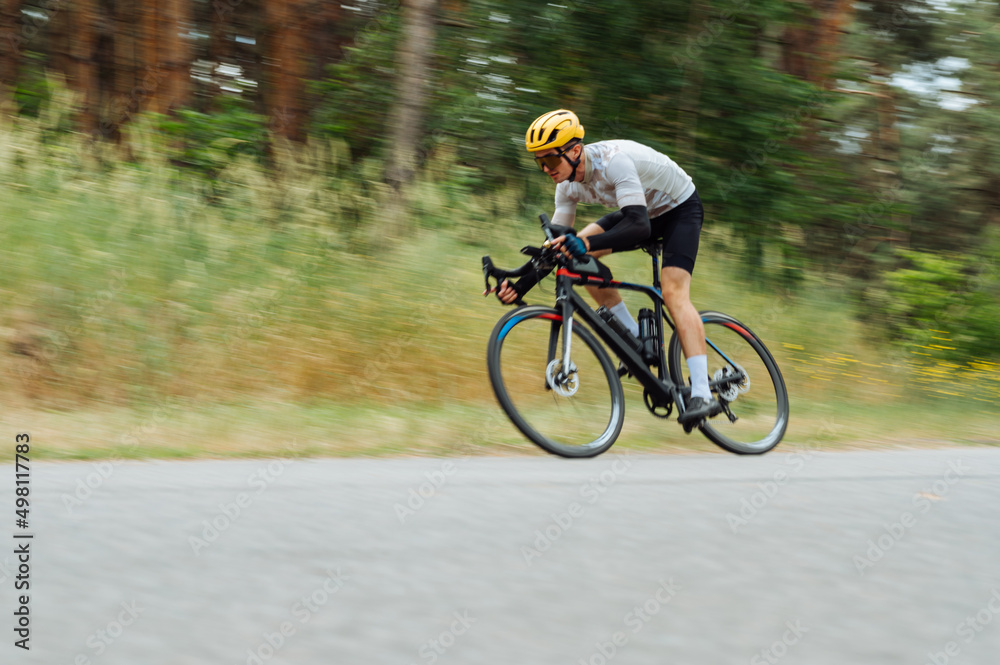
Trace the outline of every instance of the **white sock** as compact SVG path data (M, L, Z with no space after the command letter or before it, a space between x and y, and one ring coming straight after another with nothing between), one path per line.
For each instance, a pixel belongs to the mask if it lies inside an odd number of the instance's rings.
M632 317L624 301L620 301L619 303L609 309L609 310L632 334L638 338L639 333L638 324Z
M687 363L690 375L692 397L700 397L706 400L712 399L707 372L707 355L698 355L687 359Z

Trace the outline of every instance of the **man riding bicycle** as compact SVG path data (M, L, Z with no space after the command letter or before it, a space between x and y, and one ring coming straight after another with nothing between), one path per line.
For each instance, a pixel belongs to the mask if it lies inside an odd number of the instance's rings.
M691 377L691 401L681 417L681 424L692 424L721 413L722 408L709 389L704 324L690 300L690 287L704 214L702 204L691 178L667 156L641 144L627 140L610 140L583 145L584 129L574 112L558 109L537 118L526 132L525 144L541 170L550 176L556 185L553 224L574 227L577 202L596 203L619 208L578 232L557 237L552 245L568 257L589 255L599 258L616 251L629 251L650 238L663 240L663 261L661 275L663 300L674 321ZM596 303L604 306L636 336L639 328L616 289L586 286ZM498 297L507 304L515 301L520 295L506 280L499 286Z

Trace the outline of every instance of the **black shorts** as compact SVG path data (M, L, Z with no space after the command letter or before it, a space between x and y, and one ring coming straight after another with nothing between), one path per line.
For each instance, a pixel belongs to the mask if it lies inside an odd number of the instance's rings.
M683 203L661 215L650 220L651 224L651 232L650 239L663 239L662 267L679 267L692 274L698 252L700 235L704 217L703 205L696 190Z
M662 267L674 266L682 268L692 275L698 251L700 235L704 217L703 205L696 190L690 197L678 206L651 220L651 239L663 239L663 254Z

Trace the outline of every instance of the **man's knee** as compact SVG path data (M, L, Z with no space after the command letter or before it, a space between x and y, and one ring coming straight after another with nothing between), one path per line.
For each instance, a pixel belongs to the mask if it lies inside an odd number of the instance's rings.
M662 292L664 302L669 310L674 310L676 307L683 306L689 303L689 297L686 291L681 289L673 290L664 288Z
M682 271L665 270L661 278L661 292L665 303L669 307L686 304L689 300L690 280L690 274Z

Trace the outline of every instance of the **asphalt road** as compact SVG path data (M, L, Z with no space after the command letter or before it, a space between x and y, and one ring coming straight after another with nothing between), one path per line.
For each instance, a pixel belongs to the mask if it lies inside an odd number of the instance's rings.
M1000 649L1000 448L958 448L950 450L792 454L778 451L762 457L616 455L614 451L592 461L569 461L549 457L437 459L211 461L156 463L32 463L30 530L15 529L13 466L0 470L0 514L7 514L2 563L3 663L167 665L271 663L318 664L645 664L696 665L757 664L996 665ZM30 652L14 648L17 573L14 533L30 533Z

